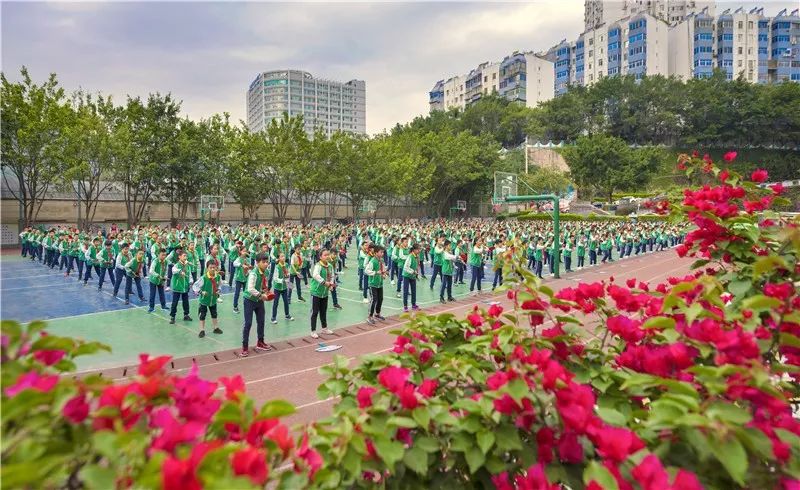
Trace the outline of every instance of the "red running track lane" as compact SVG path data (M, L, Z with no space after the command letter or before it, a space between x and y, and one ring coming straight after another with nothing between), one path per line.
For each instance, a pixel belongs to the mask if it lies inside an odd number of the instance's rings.
M199 366L200 375L207 379L212 379L239 374L244 378L248 394L259 404L271 399L284 399L294 404L299 411L285 421L290 424L302 424L328 416L335 399L319 400L316 393L318 387L324 380L318 369L330 363L334 354L347 356L351 364L361 356L390 351L395 337L387 332L408 321L406 317L393 316L373 327L365 323L341 328L332 336L324 336L320 341L342 345L342 349L327 353L314 352L318 342L308 337L277 344L277 350L266 353L253 353L247 358L238 358L233 351L225 351L206 357L176 359L172 366L176 372L185 372L196 359ZM669 251L641 256L581 270L560 279L547 279L544 283L555 290L582 282L593 282L614 276L616 282L622 283L629 278L656 283L666 280L669 276L684 276L688 271L692 260L678 258L674 251ZM506 309L511 308L511 302L502 294L483 293L454 303L425 308L425 313L434 314L450 312L460 316L477 304L486 308L486 301L499 301ZM105 370L104 374L118 380L135 373L135 369Z

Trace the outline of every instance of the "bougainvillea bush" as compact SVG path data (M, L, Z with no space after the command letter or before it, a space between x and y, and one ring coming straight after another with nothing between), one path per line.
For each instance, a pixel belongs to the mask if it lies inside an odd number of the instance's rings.
M40 325L3 324L2 365L2 477L5 487L128 488L328 488L667 489L800 489L800 422L793 414L800 395L800 265L800 232L797 221L790 222L769 211L783 190L756 186L768 177L760 170L745 179L699 155L681 155L678 165L690 173L702 173L705 186L686 191L679 201L654 203L654 210L692 224L677 254L695 258L692 274L653 285L634 280L585 283L553 292L522 267L519 247L511 244L504 263L508 301L471 311L466 317L416 315L398 332L392 353L367 357L351 370L343 357L324 369L329 379L318 389L320 397L340 397L331 417L291 432L278 419L293 410L286 402L271 402L259 409L246 396L241 378L205 381L193 370L183 377L168 373L168 358L143 358L137 377L113 384L98 377L69 378L74 356L92 353L103 346L44 335Z

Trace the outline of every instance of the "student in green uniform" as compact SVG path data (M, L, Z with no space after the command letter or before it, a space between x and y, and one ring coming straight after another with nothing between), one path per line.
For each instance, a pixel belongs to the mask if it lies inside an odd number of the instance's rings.
M447 294L447 301L454 301L452 294L452 289L454 266L457 256L451 253L452 244L449 240L445 240L443 244L441 255L442 259L441 268L441 275L442 283L440 289L440 303L445 304L445 291Z
M384 257L385 249L379 245L375 244L370 246L370 253L371 257L367 262L364 273L367 276L372 298L367 323L375 325L375 319L385 322L385 318L381 314L381 310L383 299L383 283L388 274L385 265Z
M290 264L289 268L291 276L290 280L290 284L294 284L297 293L298 301L305 303L305 300L302 295L301 284L303 263L303 259L300 244L295 244L290 260ZM291 293L289 296L289 301L291 301Z
M141 280L145 267L145 254L143 249L139 249L131 259L125 266L126 277L125 296L125 304L129 304L129 297L132 292L132 282L136 285L139 301L144 303L144 296L142 290Z
M481 238L476 238L469 254L468 261L471 273L470 292L474 291L476 284L477 286L477 291L481 292L482 288L481 283L482 282L483 270L481 265L483 260L483 255L485 251L483 247L483 243Z
M113 296L116 298L118 294L123 278L127 276L126 271L126 267L133 257L131 255L129 245L126 243L122 243L120 247L120 251L116 258L115 267L116 278L113 284ZM126 281L126 289L127 289L129 281Z
M231 270L234 271L232 275L235 281L235 286L233 302L233 313L239 313L239 302L240 292L245 289L248 276L251 268L250 261L248 257L248 251L243 245L235 253L239 256L233 261Z
M272 324L277 324L277 313L279 302L283 298L285 319L291 321L295 319L289 313L290 291L288 287L292 278L286 259L285 253L279 252L277 261L272 271L272 276L271 281L275 295L273 301L271 321Z
M199 308L198 312L200 331L198 336L201 338L205 337L205 320L208 312L211 316L213 329L213 333L218 334L222 334L223 332L218 325L217 301L219 297L219 282L220 278L217 273L216 264L212 263L202 276L200 280L195 283L199 297Z
M318 316L322 327L321 334L332 334L333 332L327 328L327 308L329 291L335 287L333 273L333 268L330 263L330 252L326 249L321 249L319 262L312 268L310 291L312 298L311 329L311 337L316 339L320 337L315 330Z
M166 279L167 273L166 250L163 248L159 248L150 266L148 276L150 285L149 300L149 305L148 314L154 311L156 291L158 293L162 311L167 309L164 291L164 284Z
M506 250L502 242L498 242L493 251L494 252L493 263L494 274L492 287L492 291L494 291L498 285L503 285L503 254Z
M275 348L265 342L265 309L264 302L273 299L267 284L268 279L269 255L262 253L255 255L255 265L249 273L245 289L243 302L244 310L244 319L242 339L242 349L240 356L246 358L249 354L249 337L254 314L256 318L257 341L255 349L261 351L268 351Z
M179 260L170 268L172 272L172 276L170 280L170 286L172 293L172 303L170 313L170 324L175 324L175 317L177 312L178 302L182 301L184 316L183 321L191 321L192 319L189 315L189 299L188 294L190 269L187 260L187 255L185 251L178 249L172 253L175 253Z
M419 257L420 249L419 244L415 244L410 247L409 252L402 266L403 290L403 299L404 311L408 312L408 305L409 293L411 297L412 311L420 309L416 303L416 284L419 273Z

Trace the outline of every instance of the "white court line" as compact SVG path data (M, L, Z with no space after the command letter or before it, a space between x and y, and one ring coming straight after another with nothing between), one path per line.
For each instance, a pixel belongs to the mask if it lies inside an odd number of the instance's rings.
M53 277L56 275L52 274L41 274L39 275L20 276L14 277L8 277L0 276L0 281L3 281L14 280L31 278L44 277Z

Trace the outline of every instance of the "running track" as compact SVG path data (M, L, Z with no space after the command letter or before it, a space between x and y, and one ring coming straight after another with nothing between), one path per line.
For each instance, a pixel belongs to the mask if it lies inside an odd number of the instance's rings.
M275 351L262 353L252 351L249 358L239 358L233 350L174 360L171 367L177 373L185 373L194 361L198 364L201 376L210 379L241 374L245 381L248 394L259 404L271 399L284 399L294 403L299 411L285 421L290 424L302 424L328 416L335 399L318 400L315 390L324 380L318 369L331 362L334 355L348 356L351 366L360 356L390 351L395 337L387 333L407 320L393 315L384 323L373 327L365 323L338 329L333 336L328 336L320 341L342 345L342 349L327 353L314 352L318 342L308 337L277 343ZM678 258L673 250L636 257L578 271L558 280L550 279L544 282L555 290L582 282L593 282L614 276L616 282L621 283L632 277L642 281L656 283L661 282L672 276L684 276L689 270L691 260ZM499 301L507 310L512 306L504 295L485 293L479 296L425 309L428 314L450 312L459 316L477 304L486 308L489 301ZM120 381L135 373L135 367L129 366L100 371L104 376Z

